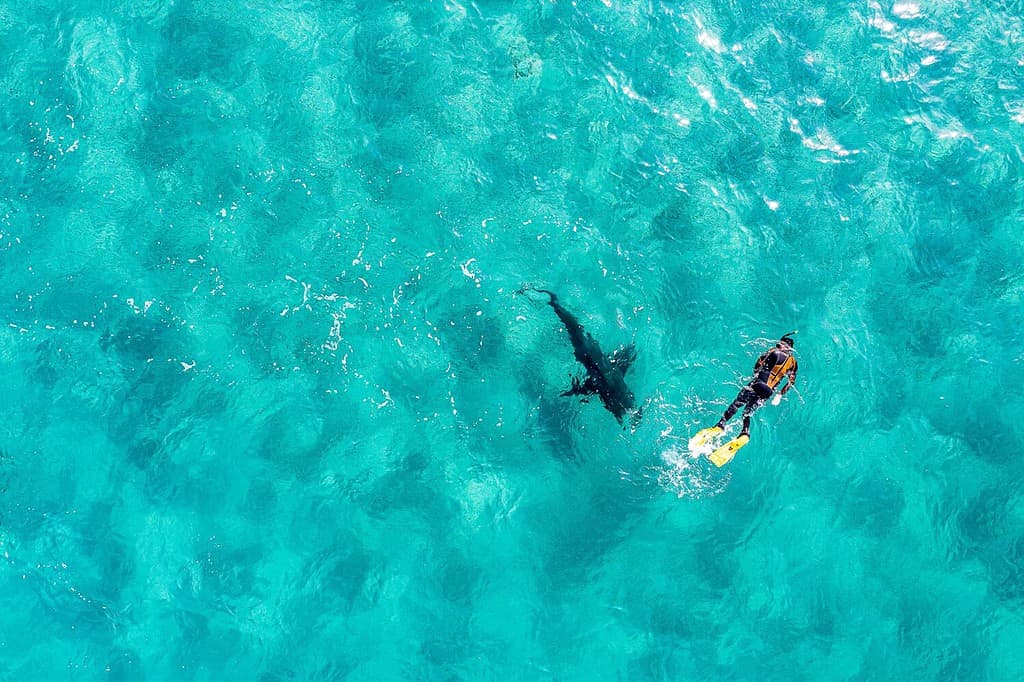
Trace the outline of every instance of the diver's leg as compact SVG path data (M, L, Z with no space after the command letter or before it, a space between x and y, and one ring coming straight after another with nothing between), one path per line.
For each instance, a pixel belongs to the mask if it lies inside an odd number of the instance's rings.
M749 432L751 420L751 416L754 412L765 404L765 400L752 392L752 394L744 409L743 418L743 425L740 436L744 435L749 437Z
M727 443L719 447L710 454L709 458L716 466L720 467L731 461L735 454L749 442L750 415L756 409L759 399L754 391L748 389L741 393L730 409L734 414L738 403L744 406L742 431L738 436Z
M751 399L757 399L755 394L747 385L740 392L732 403L728 407L716 426L707 428L700 431L690 440L689 445L691 450L703 447L709 442L718 438L724 431L725 424L733 417L739 408L748 404ZM721 459L716 465L721 466L728 459Z
M745 386L739 393L735 399L726 410L722 417L716 425L719 428L724 428L725 424L732 418L739 408L747 405L749 401L754 395L750 388Z

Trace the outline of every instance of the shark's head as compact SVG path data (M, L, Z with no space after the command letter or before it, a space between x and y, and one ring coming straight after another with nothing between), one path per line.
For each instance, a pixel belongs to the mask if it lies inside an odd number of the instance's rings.
M635 429L638 426L642 416L643 409L643 405L641 405L635 409L631 411L631 415L630 426Z
M636 400L633 393L619 375L616 379L606 383L600 393L602 401L608 410L612 412L621 424L625 416L633 414L636 410Z

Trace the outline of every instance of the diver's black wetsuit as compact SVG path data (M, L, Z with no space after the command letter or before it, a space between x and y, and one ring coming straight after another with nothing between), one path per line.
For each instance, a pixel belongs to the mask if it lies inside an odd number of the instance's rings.
M797 366L791 345L780 342L776 347L761 355L754 367L755 376L749 384L743 387L733 402L727 409L717 425L721 429L731 419L740 407L744 407L742 435L749 436L751 414L764 404L784 377L788 377L789 383L783 390L783 394L793 385L796 376Z

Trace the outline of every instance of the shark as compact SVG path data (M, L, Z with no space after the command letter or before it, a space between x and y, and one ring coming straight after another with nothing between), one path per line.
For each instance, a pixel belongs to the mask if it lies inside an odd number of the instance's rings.
M637 407L635 396L626 383L625 376L636 358L635 346L631 344L622 346L610 354L605 354L598 343L573 314L562 305L554 292L545 289L533 288L534 291L549 295L548 303L567 330L576 360L585 368L584 378L573 376L571 387L560 396L582 396L585 403L590 395L598 395L605 408L612 413L621 425L627 414L631 416L634 425L640 420L641 409Z

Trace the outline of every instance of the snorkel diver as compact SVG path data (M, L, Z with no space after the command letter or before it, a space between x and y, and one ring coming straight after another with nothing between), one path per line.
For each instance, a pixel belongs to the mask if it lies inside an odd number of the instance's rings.
M701 430L690 441L690 449L697 449L720 436L724 431L725 424L743 407L743 425L739 436L714 451L709 457L717 466L721 466L731 460L737 451L749 442L749 432L752 413L762 406L772 395L783 379L788 380L771 402L777 406L782 398L795 384L797 372L797 363L794 353L794 341L792 337L796 332L791 332L782 336L775 346L761 355L754 366L754 378L744 386L715 426Z

